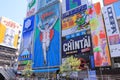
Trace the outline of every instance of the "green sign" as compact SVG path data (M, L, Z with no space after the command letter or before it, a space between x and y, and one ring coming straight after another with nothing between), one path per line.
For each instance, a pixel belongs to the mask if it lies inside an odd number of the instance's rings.
M30 10L32 6L33 7L35 5L36 1L37 0L32 0L28 5L28 6Z

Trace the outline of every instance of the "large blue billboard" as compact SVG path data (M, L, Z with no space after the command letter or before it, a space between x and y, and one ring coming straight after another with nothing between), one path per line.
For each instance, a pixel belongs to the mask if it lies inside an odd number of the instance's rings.
M24 21L22 35L22 39L20 49L20 55L19 60L30 59L31 59L32 50L33 46L32 48L33 42L33 38L34 24L34 16L32 16L30 17L25 19ZM28 57L29 58L24 58L24 56Z
M34 50L33 65L33 69L39 68L58 67L60 64L60 16L59 3L54 5L53 5L43 10L36 14L36 20L35 18L36 26L36 27L34 35Z

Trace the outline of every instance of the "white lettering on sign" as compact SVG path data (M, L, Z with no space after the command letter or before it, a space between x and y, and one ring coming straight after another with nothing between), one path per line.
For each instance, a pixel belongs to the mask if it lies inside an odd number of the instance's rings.
M82 49L87 48L91 46L90 41L90 37L88 35L86 38L85 36L82 40L78 40L76 41L72 39L67 43L64 43L63 46L63 51L65 52L69 51Z

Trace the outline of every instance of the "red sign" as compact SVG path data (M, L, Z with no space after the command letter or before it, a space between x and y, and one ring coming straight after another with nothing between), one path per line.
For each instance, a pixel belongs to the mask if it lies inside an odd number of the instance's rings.
M35 13L35 8L32 9L28 11L26 16L30 16Z
M6 26L8 26L12 28L20 28L18 27L20 26L16 25L17 24L11 21L4 20L3 22L4 22Z
M55 13L53 12L46 12L48 13L44 13L41 17L43 20L47 17L52 15L53 14Z
M103 0L104 4L104 5L108 5L118 1L119 0Z

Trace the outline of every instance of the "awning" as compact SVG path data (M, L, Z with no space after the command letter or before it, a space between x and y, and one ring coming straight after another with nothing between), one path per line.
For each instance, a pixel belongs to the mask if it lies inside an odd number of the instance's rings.
M54 72L60 69L58 68L50 68L52 69L47 69L35 70L31 70L36 73L45 72Z

